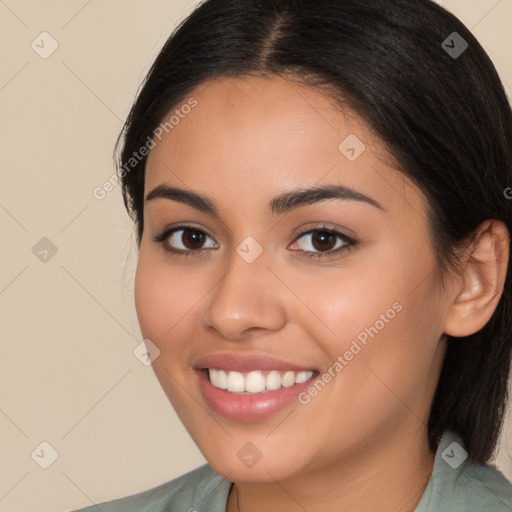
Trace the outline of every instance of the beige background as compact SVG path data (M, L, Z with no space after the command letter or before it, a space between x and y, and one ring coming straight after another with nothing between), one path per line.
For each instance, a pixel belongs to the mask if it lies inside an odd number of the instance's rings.
M4 245L0 276L0 298L2 349L0 364L0 512L59 512L142 491L199 466L204 460L170 407L151 370L134 357L133 351L141 340L132 298L135 255L131 224L123 208L118 187L100 201L91 192L112 175L112 147L143 76L175 24L198 3L187 0L74 0L46 1L0 0L1 69L0 74L1 185L0 214ZM449 0L442 2L468 25L491 55L509 91L512 81L511 36L512 0ZM497 463L512 480L512 422L509 418ZM30 46L43 30L49 32L59 45L54 54L43 60ZM42 263L31 249L44 236L57 247L57 253ZM48 460L49 450L38 446L45 440L58 452L58 459L46 470L34 462Z

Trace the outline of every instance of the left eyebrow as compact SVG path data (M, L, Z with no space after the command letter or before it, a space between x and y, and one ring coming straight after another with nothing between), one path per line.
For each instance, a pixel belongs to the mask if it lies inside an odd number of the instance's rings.
M272 214L282 214L294 209L320 202L332 199L365 202L383 211L387 211L378 201L351 188L341 185L330 185L328 186L322 186L305 189L299 189L284 193L272 199L269 204L269 209ZM146 195L145 202L159 198L163 198L183 203L203 212L219 218L219 212L214 202L206 196L197 193L193 191L161 184Z
M323 201L332 199L364 202L373 206L383 211L387 211L378 201L351 188L341 185L330 185L305 189L301 189L284 193L273 199L270 203L270 208L273 213L282 214L293 209Z

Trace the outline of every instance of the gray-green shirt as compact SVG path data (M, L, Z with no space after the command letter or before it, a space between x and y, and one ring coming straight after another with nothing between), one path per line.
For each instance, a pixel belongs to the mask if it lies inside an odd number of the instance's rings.
M447 431L443 436L436 454L433 470L426 488L415 512L512 512L512 484L496 469L487 465L475 464L468 459L461 438L455 433ZM91 506L76 512L225 512L228 496L232 483L219 476L206 464L180 477L149 490L127 497Z

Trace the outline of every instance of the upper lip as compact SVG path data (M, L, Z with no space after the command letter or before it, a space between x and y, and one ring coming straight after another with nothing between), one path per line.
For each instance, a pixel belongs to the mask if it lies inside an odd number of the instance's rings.
M309 366L305 366L288 362L284 360L270 356L264 355L252 355L228 353L218 353L200 357L193 362L193 366L197 368L216 368L230 371L247 372L258 370L275 370L304 371L316 371Z

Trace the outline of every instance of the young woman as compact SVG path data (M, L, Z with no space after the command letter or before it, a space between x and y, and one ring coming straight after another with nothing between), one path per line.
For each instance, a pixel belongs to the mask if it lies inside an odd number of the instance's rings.
M489 463L501 432L512 348L510 242L512 222L512 113L496 70L481 46L461 22L430 0L207 0L178 27L154 62L125 125L119 170L125 203L136 224L139 252L135 289L136 311L156 376L208 464L177 479L140 494L98 505L101 511L273 512L310 511L391 512L512 511L512 485Z

